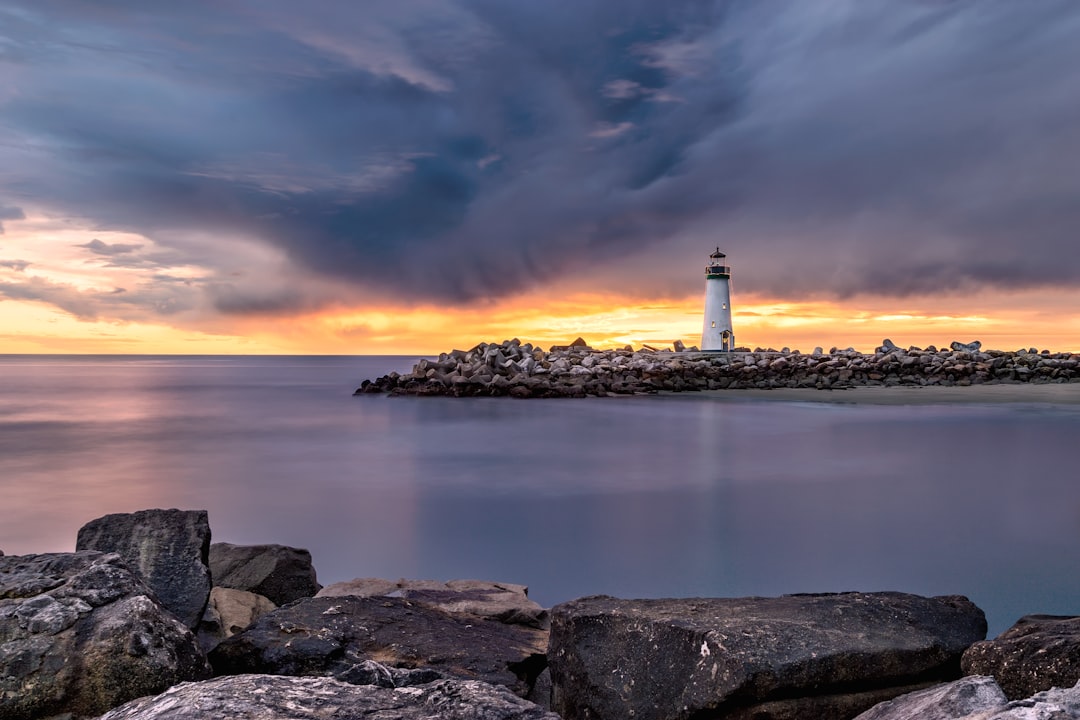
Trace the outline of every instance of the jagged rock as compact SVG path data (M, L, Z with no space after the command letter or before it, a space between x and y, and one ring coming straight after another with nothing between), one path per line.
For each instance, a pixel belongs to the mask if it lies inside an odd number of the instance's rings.
M91 521L78 530L76 549L119 553L155 593L161 604L192 629L196 629L207 604L211 583L207 561L211 535L206 510L195 511L151 509L133 513L111 514Z
M673 348L675 352L686 352L686 347L682 340L678 339L673 342Z
M209 656L215 671L220 674L257 673L346 677L353 666L369 660L404 668L430 668L454 677L476 679L506 686L522 697L527 695L546 663L547 633L539 629L491 621L465 614L453 614L395 597L367 597L343 596L304 599L261 616L250 628L222 642Z
M259 617L277 607L273 602L261 595L231 588L214 587L211 591L207 607L199 626L197 636L200 647L207 653L225 639L245 629Z
M283 605L298 599L314 596L320 589L309 550L274 544L258 545L235 545L228 543L214 543L209 550L209 564L215 586L243 590L261 595L278 605Z
M608 597L585 598L553 607L549 660L553 685L553 709L567 720L603 720L632 717L638 720L701 717L772 719L850 717L894 696L959 676L959 657L968 646L986 635L984 613L962 596L927 598L899 593L846 593L761 598L660 600L620 600Z
M898 348L891 339L885 338L887 339L883 339L882 344L876 350L876 352L881 353L888 353L897 350Z
M189 629L157 603L152 592L118 555L86 551L71 553L0 557L0 716L6 720L27 720L66 713L82 716L99 714L134 697L157 693L178 682L206 678L211 672Z
M976 643L964 653L961 666L967 674L992 675L1010 699L1021 699L1052 687L1072 687L1080 678L1080 616L1029 615L1022 618L995 639Z
M1004 708L1009 701L992 677L976 675L962 678L953 682L906 694L879 704L857 716L856 720L959 720L977 713L993 712Z
M976 340L970 343L962 343L955 341L950 344L950 349L954 351L971 353L978 352L981 348L981 341Z
M396 581L371 578L361 578L333 584L319 591L317 597L355 596L360 597L387 596L400 596L411 602L453 613L465 613L505 623L526 625L539 628L547 628L548 612L538 604L528 598L528 588L522 585L475 580L456 580L447 582L403 579Z
M884 703L859 716L854 720L1080 720L1080 684L1070 688L1054 688L1020 700L1008 701L990 677L972 676L953 683L898 698L890 703ZM964 708L971 708L970 712L964 713ZM1001 697L995 700L995 694Z
M158 696L135 700L104 715L97 720L207 720L213 718L233 720L373 720L378 717L393 720L560 720L557 716L501 688L475 681L441 680L423 686L392 689L375 686L352 685L328 678L242 675L179 685Z

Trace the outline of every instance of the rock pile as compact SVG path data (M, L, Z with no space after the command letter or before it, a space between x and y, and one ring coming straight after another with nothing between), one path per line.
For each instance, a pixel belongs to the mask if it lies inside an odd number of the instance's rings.
M581 343L547 351L515 339L496 344L483 343L467 351L457 350L441 354L437 360L421 359L408 374L393 373L363 382L355 394L378 393L445 396L508 396L522 398L580 397L730 389L810 388L839 389L860 386L963 386L976 384L1080 382L1080 354L1030 350L1015 351L981 350L981 343L952 343L949 349L908 347L901 349L887 339L871 355L848 348L802 354L798 350L740 349L730 353L641 349L595 350Z
M1080 635L1076 617L1027 616L994 641L980 642L987 629L982 611L961 595L929 598L899 593L846 593L757 598L634 600L590 596L546 610L528 598L525 586L473 580L456 581L357 579L319 588L308 551L280 546L213 546L209 561L233 587L205 588L203 573L190 563L203 563L210 531L205 512L171 510L107 516L83 527L79 544L110 544L119 550L0 557L0 718L7 720L85 719L107 711L102 720L195 720L207 717L277 720L350 718L493 720L689 720L693 718L849 720L865 710L862 720L1027 719L1080 720ZM205 603L197 639L179 615ZM274 594L281 607L252 589ZM188 578L193 592L184 592L180 578Z

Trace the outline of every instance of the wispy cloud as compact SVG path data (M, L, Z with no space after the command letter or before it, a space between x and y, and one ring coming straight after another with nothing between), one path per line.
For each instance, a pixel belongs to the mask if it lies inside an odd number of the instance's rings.
M86 243L75 246L85 248L97 255L101 255L110 257L118 255L130 254L142 248L142 244L106 243L96 238Z

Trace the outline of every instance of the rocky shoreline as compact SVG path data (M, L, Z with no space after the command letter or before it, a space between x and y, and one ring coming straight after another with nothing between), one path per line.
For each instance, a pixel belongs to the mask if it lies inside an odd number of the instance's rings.
M361 578L321 587L308 551L279 545L212 544L206 511L147 510L97 518L79 530L75 552L0 557L0 716L6 720L233 720L561 720L688 720L700 718L774 720L977 720L1080 719L1080 617L1028 615L996 639L987 641L984 613L963 596L924 597L896 592L850 592L776 597L629 600L603 596L581 598L546 609L533 602L522 585L475 580L443 581Z
M354 394L384 393L402 395L470 397L483 396L508 396L518 398L573 398L719 390L797 388L836 390L858 387L937 386L1080 383L1080 354L1031 349L1013 351L983 350L980 342L953 342L948 349L910 347L901 349L886 338L873 354L833 348L826 352L819 348L808 354L788 349L740 348L732 352L701 352L677 342L673 349L657 350L651 347L594 350L581 341L548 350L515 339L496 343L482 343L469 350L454 350L433 360L421 359L408 374L391 373L373 380L364 380Z

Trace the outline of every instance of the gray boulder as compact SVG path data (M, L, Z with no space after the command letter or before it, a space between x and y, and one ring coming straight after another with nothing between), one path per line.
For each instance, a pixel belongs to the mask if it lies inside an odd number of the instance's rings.
M1004 708L1008 700L993 678L986 676L969 676L953 682L906 694L879 704L857 716L856 720L959 720L977 713L995 712Z
M273 544L259 545L235 545L227 543L216 543L210 546L209 561L214 586L243 590L261 595L278 605L283 605L298 599L314 596L322 587L318 583L310 552L305 549Z
M403 580L393 581L375 578L360 578L330 585L319 591L317 597L356 596L360 597L399 596L412 602L454 613L465 613L510 624L518 624L547 629L549 612L528 597L528 588L523 585L476 580L454 580L447 582L423 580Z
M200 646L204 652L209 652L223 640L245 629L261 616L277 607L273 602L263 596L245 591L228 588L214 587L211 591L207 607L199 626L197 636Z
M848 718L892 697L959 676L959 657L968 646L986 635L985 615L963 596L927 598L899 593L844 593L761 598L656 600L623 600L607 597L585 598L553 607L549 660L553 685L553 710L568 720L612 720L632 717L639 720L709 717L772 719L789 718Z
M212 717L233 720L371 720L375 718L398 720L559 720L557 716L500 688L476 681L442 680L421 686L395 689L352 685L328 678L243 675L179 685L158 696L135 700L102 716L99 720L207 720Z
M1022 699L1052 687L1071 687L1080 680L1080 616L1029 615L1022 618L995 639L975 644L965 652L962 662L963 671L969 674L992 675L1010 699Z
M6 720L28 720L66 713L78 716L96 715L133 698L161 692L177 682L207 678L211 671L190 630L157 603L152 592L126 564L119 555L85 551L72 553L0 557L0 716Z
M1070 688L1054 688L1020 700L1008 701L991 677L972 676L950 684L907 695L877 706L854 720L1080 720L1080 684Z
M161 604L192 629L196 629L206 606L211 586L210 573L207 561L211 535L206 510L195 511L151 509L132 513L112 514L90 521L78 531L76 549L120 554L156 594Z
M971 353L978 352L981 348L981 341L976 340L969 343L963 343L956 341L950 343L950 349L954 351L967 352Z
M370 660L404 669L428 668L453 677L481 680L508 687L521 697L527 696L546 663L547 633L539 629L490 621L466 614L453 614L398 598L341 596L304 599L261 616L251 627L223 641L209 656L216 674L256 673L310 676L331 676L346 680L354 679L356 666Z

